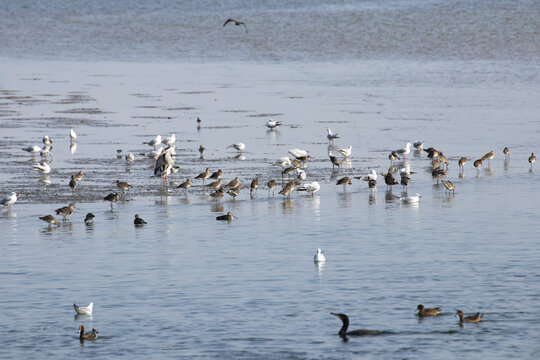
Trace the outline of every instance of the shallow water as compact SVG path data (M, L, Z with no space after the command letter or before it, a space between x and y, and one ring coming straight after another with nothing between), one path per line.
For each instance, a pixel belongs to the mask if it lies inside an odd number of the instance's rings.
M381 59L349 55L338 61L321 61L314 46L293 61L281 63L259 61L260 51L252 50L245 61L224 61L213 55L202 64L194 54L202 48L189 48L186 62L170 57L159 63L140 63L145 51L129 50L120 63L114 50L90 52L89 58L108 61L88 62L64 52L44 62L36 54L51 57L37 47L33 52L5 42L16 58L0 59L0 193L19 192L19 199L10 211L0 208L0 348L0 358L179 358L317 358L332 359L355 358L537 358L540 351L536 341L540 329L538 215L540 177L526 160L538 143L538 61L510 56L501 34L486 43L499 48L484 56L446 58L443 51L427 60L421 50L411 58L394 49L395 58ZM158 135L176 134L179 172L171 176L173 183L194 177L206 168L223 170L226 182L238 176L246 187L254 176L259 176L259 189L252 199L246 188L234 202L227 194L221 201L212 200L197 180L189 195L178 189L160 190L159 179L151 178L153 161L139 154L152 150L142 143ZM418 139L443 151L451 163L447 178L457 186L455 196L447 196L431 175L426 153L410 153L407 162L414 172L407 194L422 194L418 205L400 203L401 186L388 191L381 178L374 193L359 179L345 190L334 182L344 175L359 176L374 168L380 173L389 170L388 152ZM308 181L318 180L322 189L312 197L295 191L289 200L268 191L264 184L271 178L281 181L280 168L269 165L293 148L308 149L314 158L307 163ZM30 167L39 159L19 149L40 142L45 133L54 140L49 185ZM330 312L343 312L351 317L351 328L383 329L393 334L342 341L337 334L341 324ZM39 218L70 202L76 203L75 214L59 227L48 227ZM353 145L351 161L334 172L326 153ZM116 189L117 178L134 186L113 208L101 198ZM486 313L483 323L458 326L455 310ZM419 304L444 307L442 316L418 321L414 308ZM99 340L78 343L77 325L99 329ZM74 318L73 303L85 305L94 301L94 316ZM477 172L471 162L493 149L496 157ZM74 193L68 188L69 176L83 169L86 175ZM243 161L227 145L241 141L247 145ZM313 265L313 255L320 246L329 260L321 266ZM474 20L486 16L478 6L463 4L454 11L473 9ZM264 124L270 116L284 123L277 131L268 131ZM331 148L325 138L328 127L342 135ZM230 223L215 221L215 217L229 211L239 218ZM69 128L78 131L77 148L70 153ZM136 212L149 223L141 228L132 226ZM459 177L458 157L468 156L463 177ZM82 223L87 211L97 215L92 227ZM520 49L539 50L525 36ZM382 13L397 11L394 3L383 3ZM513 11L531 10L535 7L522 1ZM133 151L136 161L129 166L122 156ZM317 16L336 5L315 6ZM206 159L199 159L198 145L207 147ZM440 11L436 2L421 11ZM488 10L502 13L507 2ZM512 151L508 160L501 152L505 145ZM116 40L119 49L131 49L126 43ZM464 53L475 47L465 40ZM400 41L387 33L389 44ZM330 13L344 14L343 6ZM22 12L36 10L32 3ZM507 23L518 21L510 14ZM203 119L199 130L196 117Z

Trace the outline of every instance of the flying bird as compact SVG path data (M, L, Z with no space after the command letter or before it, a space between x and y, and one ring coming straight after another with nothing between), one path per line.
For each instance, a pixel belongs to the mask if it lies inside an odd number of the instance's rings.
M227 24L232 23L237 26L241 26L240 25L244 26L246 33L248 33L248 31L247 27L244 22L239 21L232 19L227 19L223 25L224 28Z

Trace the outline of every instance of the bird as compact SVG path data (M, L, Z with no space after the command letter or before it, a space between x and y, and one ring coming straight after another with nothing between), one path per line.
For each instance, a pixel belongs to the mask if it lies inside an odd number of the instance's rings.
M306 181L307 175L305 171L300 169L296 169L297 175L297 179L304 183L305 179Z
M503 150L503 154L507 157L509 157L510 153L510 151L508 147L505 147Z
M272 179L267 182L267 186L270 192L271 189L272 191L273 193L276 186L276 181Z
M459 162L458 160L458 165L463 172L464 166L464 165L467 161L467 157L460 157Z
M265 126L271 129L272 130L277 127L279 127L282 123L278 121L272 120L274 119L270 119L266 122Z
M432 177L436 179L438 184L440 178L441 179L445 177L448 171L448 169L447 168L443 169L439 168L435 168L432 172Z
M48 174L51 172L51 168L49 164L45 161L43 161L38 164L32 166L33 169L37 171L43 175Z
M488 166L490 166L490 160L494 158L494 152L492 149L491 151L487 153L483 156L482 156L481 160L489 159L488 160Z
M454 194L455 188L454 184L451 181L447 180L442 180L443 185L444 185L446 190L444 191L446 192Z
M88 306L78 306L75 304L73 304L73 306L78 315L91 315L93 311L94 302L90 302Z
M418 193L412 196L402 197L399 198L401 202L410 203L418 203L420 198L423 197Z
M352 185L352 180L347 176L344 177L340 179L336 182L336 185L343 185L343 190L347 189L346 188L346 185Z
M317 181L313 181L313 182L309 184L305 184L305 185L298 188L297 191L305 191L311 193L312 196L314 196L314 193L320 190L320 186L318 182Z
M41 151L42 150L39 146L34 145L30 146L21 149L25 151L33 154Z
M218 171L212 173L210 177L208 178L212 179L216 179L217 180L222 178L223 173L221 169L218 169Z
M113 209L113 203L118 201L120 197L118 193L109 193L108 195L104 197L104 201L105 200L110 202L111 210Z
M413 144L414 148L418 150L422 150L423 146L424 146L424 142L419 141L415 141Z
M173 160L172 156L175 150L175 146L173 145L164 150L158 157L155 164L154 169L154 176L160 176L162 180L162 185L166 184L168 187L167 178L174 164L174 160Z
M117 182L115 182L118 188L122 190L122 194L125 190L128 190L132 188L132 184L131 186L129 183L118 180L115 181Z
M161 135L156 135L156 137L151 140L147 142L144 142L142 143L151 146L153 146L155 150L156 146L162 143L162 139Z
M205 183L205 180L209 178L211 174L211 172L209 168L206 168L206 170L195 177L196 180L202 180L203 182L203 187Z
M233 197L233 199L234 201L239 194L240 190L240 188L236 187L238 188L232 188L227 191L227 194Z
M400 184L405 188L409 185L410 181L410 177L406 175L402 175L401 178Z
M336 157L331 154L329 154L329 157L332 163L333 167L334 170L335 166L339 167L338 168L338 172L340 168L340 163L338 159L336 158L338 157Z
M133 162L134 160L134 155L133 153L130 153L126 154L125 158L127 162Z
M18 198L18 194L16 192L12 192L11 195L7 196L9 195L4 196L0 201L0 204L7 207L9 209L11 205L15 203L16 202Z
M98 331L97 330L93 328L91 332L87 332L87 333L84 332L85 330L83 325L79 325L79 338L81 341L88 340L93 340L97 339L98 335Z
M279 194L283 195L285 197L290 197L290 194L295 187L296 187L296 183L292 182L292 183L290 182L284 186L279 192Z
M203 159L204 159L204 154L206 150L206 148L201 144L198 151L199 151L200 155L200 158Z
M233 220L234 218L233 214L230 211L226 213L228 214L218 216L217 215L216 220L223 221L229 221L229 222Z
M95 215L91 213L87 213L86 217L85 217L84 221L86 225L92 224L95 217Z
M465 316L461 310L457 310L456 315L459 316L460 320L460 324L463 324L463 322L471 322L475 323L480 322L483 318L484 315L479 312L473 315Z
M533 166L533 165L536 161L536 157L533 151L528 159L528 161L531 165L531 170Z
M402 157L406 157L410 152L410 148L411 144L412 143L408 142L405 147L401 149L395 150L395 154L396 153Z
M380 174L383 175L385 177L385 181L386 185L390 187L394 185L398 185L399 184L395 179L391 173L390 170L389 172L385 174Z
M72 129L70 129L70 141L73 142L75 141L77 137L77 133Z
M238 177L234 177L236 178L234 179L228 183L223 187L227 188L231 188L234 189L239 187L240 185L241 187L240 180Z
M232 23L237 26L241 26L240 25L244 26L246 33L248 33L248 30L246 24L243 22L239 21L229 18L224 22L223 26L224 28L227 24Z
M244 143L235 143L237 144L232 144L228 146L227 147L227 148L231 148L231 147L235 149L239 152L242 152L246 147Z
M77 181L81 181L84 177L85 175L83 171L79 171L78 173L74 175L74 180Z
M473 164L475 168L480 169L482 166L482 159L477 159L479 160L475 160Z
M350 144L348 148L340 149L337 151L345 157L343 158L349 158L352 152L352 147Z
M373 190L376 189L377 183L377 181L375 180L369 180L368 183L368 187Z
M360 177L356 177L364 181L377 180L377 174L375 169L370 169L369 173L366 175Z
M319 263L326 262L326 258L324 254L323 254L321 249L319 248L318 247L316 254L314 256L314 261L315 263Z
M433 308L425 308L424 305L420 304L417 307L418 313L416 314L420 317L429 316L435 316L440 314L442 310L443 309L439 307Z
M199 118L201 117L197 117L196 122L199 124L203 121Z
M71 191L75 191L77 186L77 183L74 178L74 175L71 175L71 178L69 182L69 187L73 190Z
M222 198L225 192L224 188L220 187L222 188L219 188L214 192L211 193L210 196L215 199L219 199Z
M288 150L288 151L293 157L297 159L303 157L305 157L309 155L308 151L296 148Z
M189 189L192 185L192 180L189 178L181 184L177 186L177 188L181 188L186 190L186 192L189 192Z
M52 144L53 142L53 140L48 137L50 136L46 135L42 138L42 140L43 144L48 145Z
M379 335L384 334L390 332L375 330L370 330L362 329L347 331L349 326L349 319L347 315L339 313L335 313L331 312L330 314L337 317L341 320L343 324L338 334L344 339L348 336L360 336Z
M71 216L73 214L74 210L74 205L75 204L71 203L67 206L66 206L56 209L55 212L58 215L62 215L63 217L63 221L65 221L67 217Z
M388 156L389 159L391 163L394 163L395 160L399 160L400 158L400 156L394 151L392 151Z
M139 214L135 214L134 223L134 225L142 225L147 224L147 222L141 218L140 218Z
M258 186L258 179L257 177L255 178L251 181L250 188L250 193L251 193L257 190Z
M173 145L176 141L176 136L175 134L171 134L171 136L163 139L162 140L161 142L165 145L169 146Z
M50 215L45 215L47 216L40 217L38 218L44 221L50 225L60 225L60 224L56 219L54 216Z
M339 138L340 137L338 133L333 133L330 128L327 128L327 139L331 142L337 138Z
M288 157L281 157L281 158L275 161L270 165L273 166L279 166L283 169L287 166L293 165L292 164L291 159Z

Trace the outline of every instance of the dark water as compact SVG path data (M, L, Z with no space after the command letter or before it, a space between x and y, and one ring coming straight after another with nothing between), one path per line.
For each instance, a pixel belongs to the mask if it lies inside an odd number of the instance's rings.
M2 3L0 92L0 193L19 192L19 201L8 211L0 208L0 358L201 358L328 359L539 358L539 329L539 176L526 160L539 144L538 80L537 5L533 2L410 2L292 3L162 3L38 2ZM406 161L414 172L407 194L421 193L420 204L404 204L395 198L402 195L400 186L388 192L381 178L375 193L358 179L345 191L334 182L344 175L359 176L374 168L380 173L389 169L388 151L419 139L443 151L451 164L447 177L456 185L455 197L445 195L443 187L432 179L427 155L411 152ZM226 182L238 175L245 186L257 175L261 186L252 199L245 188L235 202L227 195L219 202L211 199L198 180L188 197L180 189L160 190L159 179L151 178L153 161L139 154L152 150L141 142L176 133L179 171L169 180L179 182L209 169L223 169ZM288 200L268 192L264 185L269 178L281 179L280 168L269 165L293 148L308 149L314 158L307 166L308 181L318 180L322 188L313 197L295 192ZM31 167L37 160L19 148L40 143L47 133L54 141L49 185ZM352 328L387 330L393 334L342 341L337 334L341 324L330 312L348 313ZM50 228L38 218L75 201L75 214L59 227ZM114 180L127 181L135 187L112 210L102 197L116 190ZM353 145L352 158L339 172L333 171L326 153ZM484 322L458 327L455 310L485 313ZM419 304L444 307L442 316L418 321L414 309ZM100 339L80 344L76 337L78 324L99 329ZM84 304L95 303L92 317L75 318L72 303ZM82 169L87 175L73 194L68 186L69 176ZM245 20L249 29L220 27L228 16ZM493 149L495 158L477 171L471 163ZM321 266L313 265L313 254L321 247L329 260ZM237 142L247 144L243 161L227 145ZM132 166L116 156L116 149L136 154ZM285 124L275 132L263 127L270 116ZM325 138L328 127L342 135L331 148ZM239 218L231 223L216 222L215 217L229 211ZM71 127L79 134L75 151L71 154L68 134ZM84 226L83 219L87 211L96 214L94 226ZM460 178L457 161L461 155L470 158ZM143 227L132 226L136 212L149 223ZM197 150L201 143L208 149L203 160ZM501 154L505 145L511 149L510 159Z

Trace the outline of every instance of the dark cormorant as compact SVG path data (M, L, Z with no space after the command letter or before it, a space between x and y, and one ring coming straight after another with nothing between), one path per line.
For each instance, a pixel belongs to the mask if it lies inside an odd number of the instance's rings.
M370 330L362 329L347 331L349 324L349 319L347 315L338 313L333 313L329 313L339 318L343 323L343 325L338 333L342 338L346 338L348 336L364 336L388 334L390 332L375 330Z

